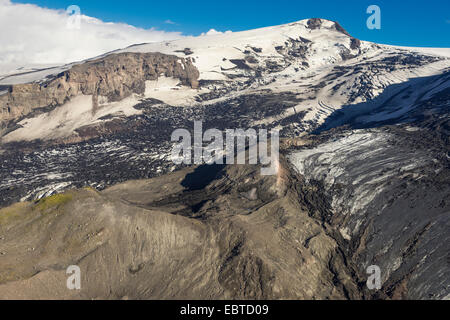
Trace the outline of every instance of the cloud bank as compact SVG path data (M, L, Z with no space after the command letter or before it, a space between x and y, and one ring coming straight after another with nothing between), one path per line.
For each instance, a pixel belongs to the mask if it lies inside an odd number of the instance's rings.
M98 19L83 15L81 10L81 14L77 17L69 14L63 10L55 10L43 8L35 5L13 3L9 0L0 0L0 74L14 70L20 67L42 66L54 64L62 64L90 58L107 52L139 43L173 40L182 37L181 32L168 32L151 29L138 28L122 23L114 23L104 22Z
M214 29L210 29L208 32L200 34L202 35L200 36L204 36L223 34L229 34L233 32L229 30L224 32L218 31Z

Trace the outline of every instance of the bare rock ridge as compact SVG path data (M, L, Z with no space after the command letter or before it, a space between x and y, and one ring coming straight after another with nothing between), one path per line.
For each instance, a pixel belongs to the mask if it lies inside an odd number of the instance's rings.
M326 20L319 18L312 18L307 21L307 26L312 30L319 29L321 28L324 21L326 21ZM350 37L352 36L337 22L334 22L334 26L336 30L337 31L342 33Z
M157 79L161 76L179 78L182 84L197 88L198 86L199 71L192 63L191 59L180 58L176 56L157 53L121 53L107 56L103 58L76 65L70 69L44 82L21 84L11 86L6 94L0 96L0 127L5 127L8 121L19 119L37 109L60 106L73 97L81 94L93 96L94 107L97 103L98 96L104 96L110 101L118 101L129 96L133 93L142 94L145 90L145 81Z

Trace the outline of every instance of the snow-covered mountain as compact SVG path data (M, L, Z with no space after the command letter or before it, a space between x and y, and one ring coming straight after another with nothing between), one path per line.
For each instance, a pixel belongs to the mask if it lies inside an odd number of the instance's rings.
M0 106L2 110L4 142L41 139L75 139L77 129L102 122L104 116L121 114L128 116L141 113L131 107L143 99L152 98L172 106L185 107L213 105L228 100L232 101L246 95L269 91L276 94L290 92L293 98L287 106L277 111L276 116L255 119L255 125L279 122L301 113L301 121L289 124L295 134L312 131L324 122L327 117L345 106L371 102L374 109L402 89L401 84L412 78L419 88L423 88L420 78L441 74L449 69L449 50L428 50L385 46L357 40L349 35L338 23L319 19L311 19L285 25L242 32L183 39L169 42L137 45L80 64L99 63L107 57L128 53L145 54L157 52L190 61L198 69L200 86L195 88L182 86L179 78L168 78L162 73L151 78L144 74L145 90L132 90L114 101L109 98L102 99L94 112L90 112L94 107L90 97L102 93L77 88L78 93L49 100L37 106L21 107L20 103L15 103L21 97L6 98L8 85L34 81L39 83L38 96L44 87L51 86L62 75L69 72L76 64L7 76L0 81L4 93L0 100ZM387 111L389 115L380 115L380 120L399 116L408 111L410 101L417 97L413 96L392 108L397 112ZM6 129L5 121L19 121L20 128L15 130ZM50 110L50 112L28 114L36 108ZM100 76L94 86L108 81ZM106 95L117 89L111 86L104 91ZM365 111L369 106L356 108ZM408 88L415 84L408 82ZM69 91L72 87L63 89Z

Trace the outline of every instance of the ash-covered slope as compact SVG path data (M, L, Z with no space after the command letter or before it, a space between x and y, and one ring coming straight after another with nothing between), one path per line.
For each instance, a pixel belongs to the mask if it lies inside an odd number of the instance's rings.
M5 299L332 299L359 299L368 294L360 284L353 266L345 260L331 227L308 215L308 208L298 195L295 184L299 181L285 168L278 176L262 177L258 166L208 166L185 170L152 180L132 181L111 188L99 193L91 189L72 191L33 203L22 203L0 210L0 296ZM68 265L79 265L82 274L81 291L67 291L65 271Z
M89 188L70 191L34 202L23 202L0 210L0 296L9 299L37 298L54 299L303 299L445 299L449 294L448 276L450 269L447 244L449 239L449 160L441 153L449 148L437 136L423 128L407 126L353 131L339 131L306 138L283 139L282 152L288 155L288 160L281 159L279 175L262 177L258 166L202 166L182 170L150 180L130 181L99 192ZM66 267L76 264L82 269L82 291L71 291L66 288ZM366 288L366 269L370 264L381 267L382 290L371 291Z

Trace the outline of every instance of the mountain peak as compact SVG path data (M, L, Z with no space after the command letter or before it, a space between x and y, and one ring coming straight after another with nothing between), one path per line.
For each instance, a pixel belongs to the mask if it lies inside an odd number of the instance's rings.
M350 37L352 37L340 24L339 22L321 18L309 18L311 19L306 19L300 20L296 22L287 24L288 25L300 24L306 26L308 29L313 30L318 30L322 29L335 30L344 34Z

